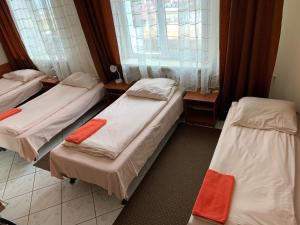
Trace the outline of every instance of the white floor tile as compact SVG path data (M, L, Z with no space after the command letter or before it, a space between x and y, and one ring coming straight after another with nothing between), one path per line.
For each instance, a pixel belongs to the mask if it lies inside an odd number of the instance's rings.
M119 209L117 210L116 210L110 213L105 214L101 216L97 217L97 225L112 225L119 215L122 210L123 209Z
M45 187L49 186L53 184L59 183L62 181L54 177L51 177L51 176L50 172L43 170L42 170L36 173L36 175L34 185L34 190Z
M113 196L108 196L108 195L104 190L102 191L101 191L93 193L95 205L96 214L97 216L102 215L115 210L118 209L122 208L123 206L121 203L121 201Z
M28 216L27 216L20 218L13 221L15 223L18 225L27 225L28 223Z
M13 161L15 153L11 151L1 151L0 154L0 163L1 167L6 166L10 166Z
M4 191L6 183L5 181L4 183L0 183L0 200L2 198Z
M27 193L32 191L34 179L34 174L30 174L19 178L8 181L5 190L4 195L4 199L8 199L13 197Z
M6 165L6 164L4 165L0 164L0 182L6 182L8 178L9 173L11 165Z
M62 200L63 202L67 201L90 194L91 192L91 185L85 182L81 181L77 181L73 184L70 184L69 182L69 178L62 183Z
M66 202L62 204L62 217L63 225L72 225L87 221L95 217L95 214L93 200L92 194L87 196L79 198Z
M28 162L24 160L20 160L15 162L13 162L9 176L9 180L20 177L26 175L31 174L35 172L35 168L33 167L32 163Z
M36 213L30 215L29 217L29 221L28 225L61 225L61 205L58 205Z
M1 212L1 216L4 218L11 220L17 219L28 215L29 213L30 204L31 198L32 193L29 193L7 200L8 204L5 209Z
M80 225L97 225L97 223L96 218L93 219L79 224Z
M61 203L61 184L59 183L60 184L56 184L40 189L39 189L33 192L31 206L30 213L32 213L46 209L59 204Z
M24 159L21 157L20 157L18 153L15 153L15 156L13 162L15 162L13 163L18 162L26 160Z

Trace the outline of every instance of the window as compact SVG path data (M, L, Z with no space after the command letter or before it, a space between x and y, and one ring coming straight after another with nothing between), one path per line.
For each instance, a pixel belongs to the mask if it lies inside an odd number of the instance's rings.
M73 0L7 0L8 4L10 8L12 15L25 47L31 59L40 70L48 74L57 75L60 80L62 80L73 72L77 72L79 71L96 74L96 72L81 26Z
M166 68L171 69L173 74L176 69L177 73L186 74L186 77L177 74L176 78L183 82L188 77L193 77L193 82L197 85L201 83L201 79L208 76L218 76L219 20L219 0L118 0L111 0L115 26L123 68L125 75L130 69L130 73L133 73L132 68L125 68L128 65L138 65L142 77L146 77L155 70L155 76L166 76L161 69ZM202 77L198 76L201 72Z

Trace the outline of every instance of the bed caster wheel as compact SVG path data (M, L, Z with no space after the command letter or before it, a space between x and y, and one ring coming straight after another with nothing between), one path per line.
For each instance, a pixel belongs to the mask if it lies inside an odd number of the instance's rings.
M127 205L128 201L129 200L123 199L121 204L123 205Z
M0 153L2 151L6 151L6 149L1 147L0 148Z
M70 178L70 184L74 184L76 182L76 178Z

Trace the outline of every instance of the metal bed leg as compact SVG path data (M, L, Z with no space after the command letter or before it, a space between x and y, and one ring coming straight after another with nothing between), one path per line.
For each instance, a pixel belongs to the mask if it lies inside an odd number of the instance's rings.
M70 178L70 184L74 184L75 183L77 179L75 178Z
M121 204L123 205L127 205L128 201L129 200L123 199Z

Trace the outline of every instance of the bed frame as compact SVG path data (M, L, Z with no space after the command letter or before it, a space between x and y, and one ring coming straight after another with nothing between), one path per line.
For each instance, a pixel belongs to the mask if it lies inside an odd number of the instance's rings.
M127 192L128 198L122 200L122 204L125 206L130 199L147 173L151 168L157 158L175 131L178 125L178 124L182 122L182 118L179 118L173 125L171 128L159 144L155 151L153 153L148 159L147 161L141 170L140 169L139 175L132 180L127 190ZM70 184L74 184L76 182L77 178L70 178Z

